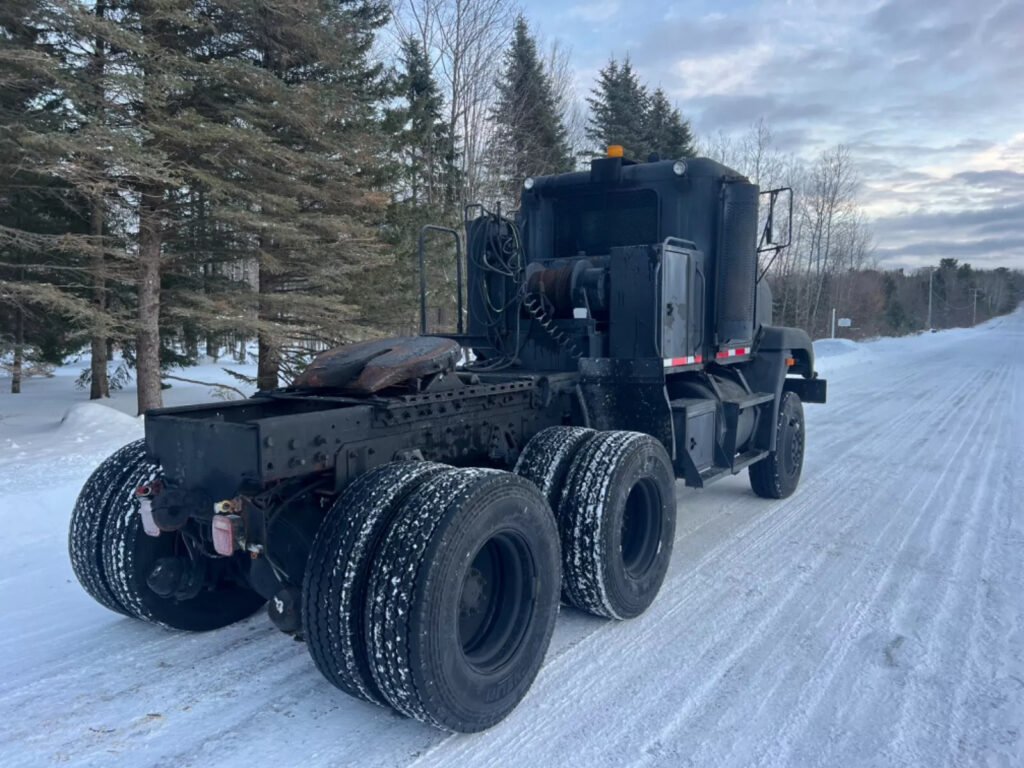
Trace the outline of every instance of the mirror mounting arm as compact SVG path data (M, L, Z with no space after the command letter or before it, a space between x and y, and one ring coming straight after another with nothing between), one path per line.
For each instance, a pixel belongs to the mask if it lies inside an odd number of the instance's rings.
M759 195L769 195L769 209L765 224L760 236L757 250L758 254L769 252L773 253L771 258L758 277L756 282L760 282L763 278L780 252L792 244L792 226L793 210L792 187L781 187L763 191ZM788 209L786 225L786 243L775 243L774 225L776 218L776 205L779 195L788 192Z

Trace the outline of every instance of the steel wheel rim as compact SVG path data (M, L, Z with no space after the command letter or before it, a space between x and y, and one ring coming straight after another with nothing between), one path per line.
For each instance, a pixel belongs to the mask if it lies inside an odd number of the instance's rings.
M508 531L493 535L477 550L463 579L458 606L458 632L463 656L472 668L482 673L492 672L512 660L532 624L535 599L532 588L536 577L536 569L526 541L518 534Z
M655 561L660 548L661 526L661 499L657 487L650 479L644 478L637 482L630 491L624 508L620 539L620 551L624 570L628 576L634 579L641 578L650 568Z

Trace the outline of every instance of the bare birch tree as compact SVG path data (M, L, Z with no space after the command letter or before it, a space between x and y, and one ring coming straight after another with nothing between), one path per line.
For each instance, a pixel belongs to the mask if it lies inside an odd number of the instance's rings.
M484 191L485 173L483 160L490 134L489 113L496 97L495 76L501 60L500 53L510 40L517 9L512 0L392 0L393 26L399 38L411 35L419 39L431 58L436 76L445 95L449 133L457 144L460 187L452 192L453 201L461 203L479 199Z

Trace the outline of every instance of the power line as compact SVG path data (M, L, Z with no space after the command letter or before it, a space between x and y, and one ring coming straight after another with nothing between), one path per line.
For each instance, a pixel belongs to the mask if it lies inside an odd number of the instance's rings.
M964 310L971 307L970 303L961 307L952 305L946 300L942 297L935 293L935 297L941 301L949 309L956 311ZM975 288L970 290L976 290Z

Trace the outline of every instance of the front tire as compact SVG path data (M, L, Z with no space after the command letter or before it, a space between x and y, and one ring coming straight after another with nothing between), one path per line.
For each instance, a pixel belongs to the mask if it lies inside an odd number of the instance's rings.
M534 484L510 473L478 469L453 469L429 479L408 497L386 534L374 563L366 604L367 643L376 684L387 701L399 712L439 727L458 732L475 732L489 728L507 716L527 692L541 665L551 637L558 608L559 558L557 530L550 508Z
M778 419L776 425L776 449L766 457L749 468L748 473L751 487L755 494L763 498L780 499L790 496L798 486L802 471L805 443L804 416L802 405L799 396L792 392L785 392L780 403Z

